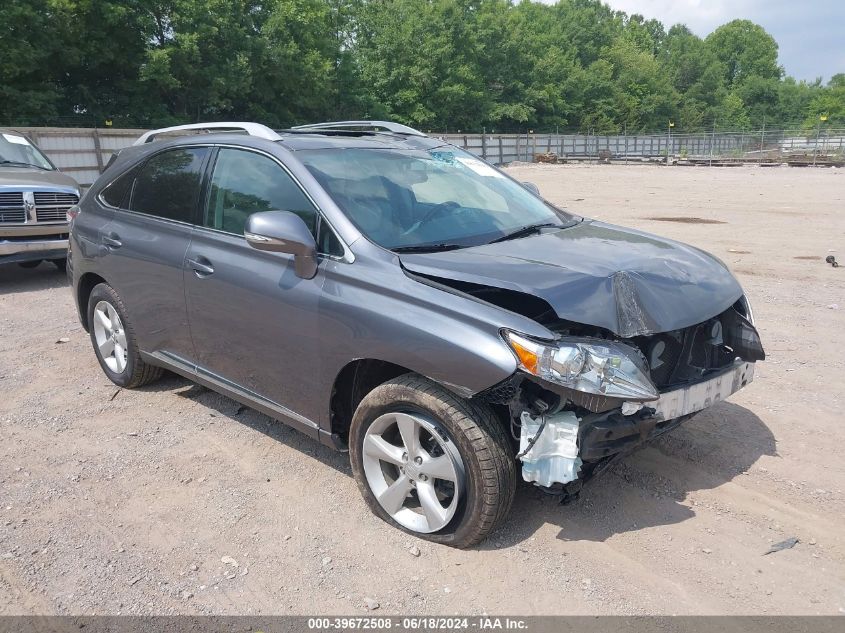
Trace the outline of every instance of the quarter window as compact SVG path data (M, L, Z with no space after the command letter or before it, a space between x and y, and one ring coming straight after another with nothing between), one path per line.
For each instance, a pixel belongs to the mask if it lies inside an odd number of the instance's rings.
M130 209L137 212L189 223L194 221L194 213L199 195L203 164L209 148L188 148L164 151L150 158L138 172L131 198Z
M128 208L129 204L129 199L137 170L133 168L116 179L103 190L101 194L102 199L110 206L118 208Z
M204 220L205 226L242 236L247 218L253 213L273 210L293 212L300 216L313 234L317 232L317 210L294 181L275 161L254 152L225 148L221 148L214 168L209 199Z

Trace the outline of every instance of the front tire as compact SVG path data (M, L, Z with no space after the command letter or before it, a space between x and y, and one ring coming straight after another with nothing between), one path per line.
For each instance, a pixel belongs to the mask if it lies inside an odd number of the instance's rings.
M98 360L103 371L114 384L126 388L137 388L158 379L163 373L163 369L145 363L140 356L135 334L123 303L113 288L102 282L94 287L89 298L87 313L91 341Z
M486 538L508 514L516 490L516 469L513 451L502 423L488 406L463 399L437 384L416 374L406 374L381 385L368 394L357 408L350 429L350 458L355 479L370 509L386 522L420 538L460 548L471 547Z

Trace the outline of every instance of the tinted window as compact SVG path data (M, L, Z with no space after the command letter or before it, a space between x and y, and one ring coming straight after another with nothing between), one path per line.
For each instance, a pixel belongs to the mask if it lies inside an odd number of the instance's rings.
M193 211L196 206L199 195L203 161L209 150L205 148L190 148L165 151L150 158L141 168L136 178L131 203L131 210L170 219L186 222L193 222Z
M119 177L115 180L102 191L101 196L106 203L113 207L123 208L127 208L129 203L129 197L131 193L132 187L137 169L132 169Z
M327 254L337 256L343 256L344 252L343 247L334 232L321 217L318 223L317 249L319 253Z
M317 211L296 183L275 161L253 152L223 148L219 152L212 177L209 201L204 220L205 226L236 234L243 234L246 219L253 213L272 210L289 211L298 214L316 236Z

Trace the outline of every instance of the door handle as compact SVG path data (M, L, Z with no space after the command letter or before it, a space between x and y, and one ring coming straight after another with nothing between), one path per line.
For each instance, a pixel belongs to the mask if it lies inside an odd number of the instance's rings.
M110 233L110 234L102 236L102 240L103 244L112 249L116 249L121 247L122 243L118 235L114 233Z
M210 261L203 257L199 257L195 259L187 259L188 263L194 271L198 278L202 278L214 274L214 269Z

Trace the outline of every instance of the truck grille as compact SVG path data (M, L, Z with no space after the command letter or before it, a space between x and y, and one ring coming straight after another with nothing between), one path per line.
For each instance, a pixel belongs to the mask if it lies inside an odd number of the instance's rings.
M48 222L65 221L67 212L70 207L78 203L78 197L74 194L58 192L34 192L34 200L36 208L36 218L38 222Z
M33 192L32 197L35 204L35 222L65 222L67 210L79 201L78 196L72 193L56 192ZM27 215L25 200L31 194L22 192L0 192L0 224L25 223L32 220Z
M23 200L23 192L0 192L0 223L21 223L25 221L26 215Z
M23 223L25 220L25 212L23 208L19 209L8 209L0 208L0 223Z
M23 192L0 192L0 207L23 207Z
M36 207L43 206L61 206L67 208L78 203L78 198L76 195L68 193L52 192L34 192L34 200Z
M37 222L65 221L66 217L66 213L70 206L65 207L47 208L42 208L40 207L36 209Z

